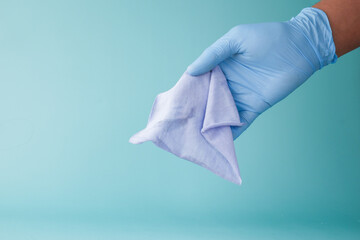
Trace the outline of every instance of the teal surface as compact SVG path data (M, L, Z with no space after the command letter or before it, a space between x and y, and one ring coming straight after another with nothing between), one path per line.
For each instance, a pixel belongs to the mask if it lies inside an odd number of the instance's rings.
M0 239L241 239L360 239L360 54L359 49L340 58L337 63L321 70L286 99L259 117L254 123L235 143L243 183L240 187L224 180L199 166L178 158L148 143L139 146L128 144L130 135L144 128L155 96L173 86L186 68L203 50L233 26L242 23L288 20L304 7L311 6L315 1L298 0L294 1L229 1L75 1L0 1Z

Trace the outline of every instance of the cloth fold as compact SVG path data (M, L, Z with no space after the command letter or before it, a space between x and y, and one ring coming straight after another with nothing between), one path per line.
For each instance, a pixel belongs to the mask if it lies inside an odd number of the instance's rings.
M238 112L232 95L230 91L225 77L218 65L211 71L199 76L192 76L185 72L175 86L169 90L158 95L153 104L146 128L132 136L129 141L130 143L137 144L147 141L151 141L159 147L181 158L188 160L205 168L213 172L223 178L237 184L241 184L241 180L232 136L231 126L238 127L242 126Z

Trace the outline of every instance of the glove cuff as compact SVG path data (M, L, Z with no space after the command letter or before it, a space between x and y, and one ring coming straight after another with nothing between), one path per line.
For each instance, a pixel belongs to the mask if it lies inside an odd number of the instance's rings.
M319 9L311 7L303 9L298 15L290 20L299 27L312 46L319 60L320 65L320 69L325 66L331 63L335 63L337 60L337 56L335 52L335 46L332 35L332 32L329 21L325 12Z

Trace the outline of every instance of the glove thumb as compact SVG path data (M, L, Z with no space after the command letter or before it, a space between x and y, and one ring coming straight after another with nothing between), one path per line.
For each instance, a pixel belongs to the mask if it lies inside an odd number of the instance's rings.
M187 69L188 73L194 76L203 74L213 69L217 65L229 57L237 53L239 48L236 45L231 38L225 37L219 39L204 51Z

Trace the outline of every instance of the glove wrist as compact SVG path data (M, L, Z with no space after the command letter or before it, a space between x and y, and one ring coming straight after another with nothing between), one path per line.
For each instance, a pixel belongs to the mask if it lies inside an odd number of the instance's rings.
M335 63L337 60L337 56L335 52L335 45L333 39L332 32L329 21L326 14L322 10L315 8L309 7L303 9L298 15L290 20L291 23L295 24L302 33L306 37L313 49L319 61L319 69L331 63Z

